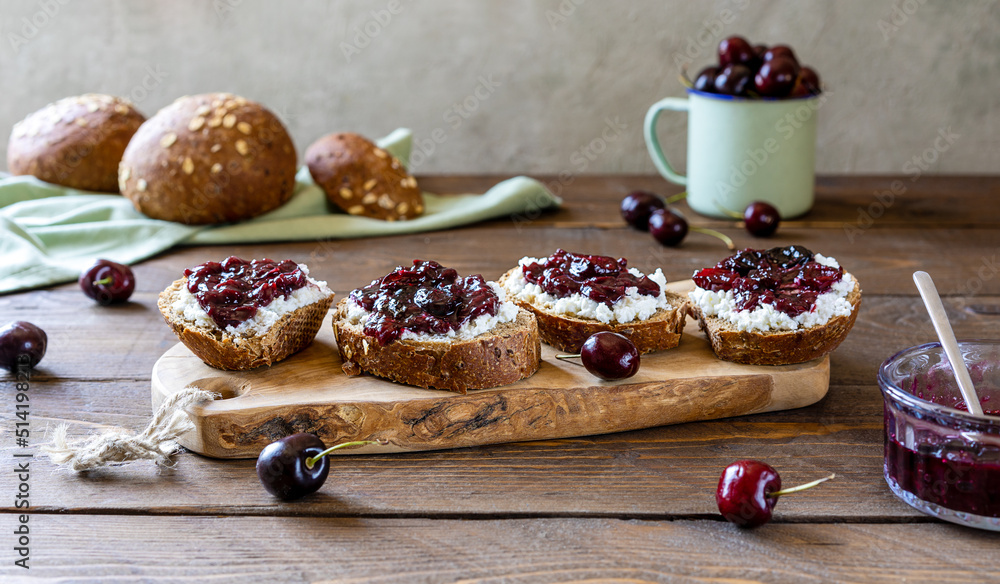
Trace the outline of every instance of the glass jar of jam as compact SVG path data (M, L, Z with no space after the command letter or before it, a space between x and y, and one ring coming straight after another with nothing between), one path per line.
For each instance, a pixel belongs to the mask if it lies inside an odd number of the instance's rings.
M929 343L904 350L885 361L879 369L878 380L884 399L884 475L890 489L902 500L922 512L952 522L976 528L1000 531L1000 341L966 341L959 344L985 414L977 417L968 412L946 356L939 343Z

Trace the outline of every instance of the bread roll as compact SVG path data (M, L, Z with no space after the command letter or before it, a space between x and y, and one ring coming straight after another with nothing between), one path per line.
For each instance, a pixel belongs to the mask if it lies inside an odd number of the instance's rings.
M351 133L338 133L324 136L312 144L306 151L306 161L313 179L325 192L329 202L350 214L390 221L410 219L424 213L424 204L422 194L415 180L398 160L363 136Z
M258 103L228 93L216 93L182 97L158 112L139 128L124 153L118 176L121 192L132 201L137 210L152 218L196 225L242 221L275 209L287 201L295 191L296 153L288 132L276 116Z
M117 177L119 163L130 139L146 118L127 101L110 95L88 94L61 99L31 114L14 126L9 142L7 156L8 169L12 175L32 175L46 182L77 189L101 192L119 192Z

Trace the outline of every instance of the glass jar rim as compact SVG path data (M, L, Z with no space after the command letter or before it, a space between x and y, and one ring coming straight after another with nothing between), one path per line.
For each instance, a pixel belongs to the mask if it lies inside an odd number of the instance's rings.
M895 400L903 403L909 407L945 417L953 418L968 423L1000 425L1000 416L992 415L976 416L965 410L961 410L922 399L903 389L889 379L888 368L906 355L929 349L937 349L944 355L943 349L940 342L930 342L901 350L884 361L880 366L878 372L878 382L884 397L888 396ZM980 344L1000 347L1000 340L975 339L959 340L959 346Z

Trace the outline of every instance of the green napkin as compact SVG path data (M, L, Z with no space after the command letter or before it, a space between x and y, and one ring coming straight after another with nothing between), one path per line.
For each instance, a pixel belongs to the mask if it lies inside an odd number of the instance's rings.
M0 178L0 294L72 281L98 257L128 264L137 262L177 245L202 245L351 238L422 232L450 228L498 217L535 213L541 209L558 206L562 202L537 181L523 176L501 182L482 194L440 196L425 192L425 213L421 217L401 222L388 222L329 211L323 191L314 184L306 167L299 170L294 196L283 206L271 212L242 223L210 227L185 225L151 219L135 211L129 200L117 195L94 194L53 185L28 176ZM405 164L409 159L412 135L408 129L400 129L377 142Z

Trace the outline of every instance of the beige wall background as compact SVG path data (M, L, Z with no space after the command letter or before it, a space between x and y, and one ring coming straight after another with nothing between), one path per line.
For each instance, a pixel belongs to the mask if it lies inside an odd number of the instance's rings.
M656 172L646 155L640 127L646 107L663 96L682 95L677 63L690 62L694 71L713 60L718 40L739 33L755 42L791 44L803 62L818 70L831 97L820 113L817 171L827 173L901 173L915 156L925 158L928 173L996 173L1000 163L1000 2L928 0L725 0L710 2L679 0L361 0L290 2L267 0L4 0L0 7L0 136L27 114L58 98L92 91L130 96L148 116L180 95L225 90L263 102L284 119L301 153L313 139L331 131L350 130L377 137L403 125L413 129L423 152L418 155L420 173ZM669 154L683 165L686 120L665 114L660 129ZM943 149L932 150L941 131L959 136Z

